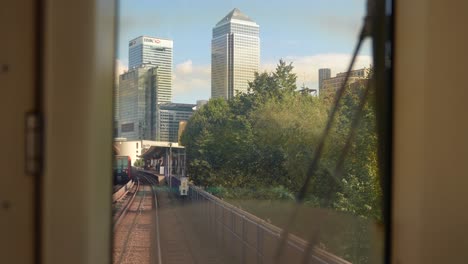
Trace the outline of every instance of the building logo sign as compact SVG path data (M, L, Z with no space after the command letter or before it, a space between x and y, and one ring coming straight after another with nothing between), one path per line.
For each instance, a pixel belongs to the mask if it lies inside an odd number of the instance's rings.
M129 43L129 47L133 47L141 44L153 46L164 47L172 48L173 45L172 42L173 41L161 39L148 37L139 37L139 38L132 40Z
M144 38L144 42L153 43L159 44L161 41L158 39L156 39Z

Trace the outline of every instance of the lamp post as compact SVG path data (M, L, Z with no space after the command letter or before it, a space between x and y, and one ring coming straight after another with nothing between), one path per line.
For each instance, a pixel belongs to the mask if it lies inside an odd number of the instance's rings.
M168 163L168 167L169 173L168 171L169 179L169 183L170 191L172 191L172 179L171 175L172 171L172 142L170 142L169 145L170 150L169 155Z
M186 153L186 148L184 148L184 154L183 169L183 176L186 177L187 177L187 174L186 169L187 171L186 158L187 154Z

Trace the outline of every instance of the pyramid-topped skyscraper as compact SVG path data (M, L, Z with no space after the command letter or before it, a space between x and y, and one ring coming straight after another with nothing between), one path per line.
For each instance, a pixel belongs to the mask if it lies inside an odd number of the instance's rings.
M211 71L211 91L212 98L221 98L230 99L240 92L247 92L249 81L253 81L254 77L254 73L258 71L260 62L260 50L259 25L246 15L242 13L239 9L235 8L216 24L213 29Z
M227 23L232 20L238 20L255 23L254 21L240 11L239 9L235 8L231 11L231 12L226 15L223 19L219 21L216 25L217 26Z

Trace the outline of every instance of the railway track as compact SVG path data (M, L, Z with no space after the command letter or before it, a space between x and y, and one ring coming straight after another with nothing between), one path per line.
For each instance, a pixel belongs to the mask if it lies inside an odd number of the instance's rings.
M206 223L203 223L204 219L198 217L194 212L200 208L194 207L192 203L186 199L182 199L176 194L171 192L167 186L159 186L156 188L158 203L158 207L160 226L161 261L165 264L188 264L192 263L215 264L222 263L228 264L233 263L231 259L216 242L215 238L206 227Z
M153 223L153 214L154 216L153 201L154 197L152 193L150 184L143 178L137 176L137 183L133 193L127 197L127 204L114 216L113 262L118 264L123 263L151 263L152 255L152 245Z
M154 197L154 201L153 206L155 212L154 217L154 226L152 234L153 240L153 248L154 248L152 256L152 263L162 264L161 243L160 239L159 214L158 209L159 205L157 195L156 189L154 189L158 186L158 182L154 179L144 174L140 174L150 185L153 197Z
M200 209L189 201L180 199L177 195L170 192L169 187L159 186L157 179L144 173L138 173L136 176L137 182L134 187L121 202L127 204L114 214L114 235L113 264L128 263L185 264L196 263L212 264L223 263L230 264L234 261L216 242L215 238L207 227L204 218L199 218L195 212Z
M126 199L122 199L122 201L115 206L115 211L116 211L113 218L113 229L115 230L116 228L119 224L121 220L125 215L129 207L132 203L134 199L140 188L140 182L138 178L137 180L137 184L133 187L134 191L132 193L128 192L127 194L127 198Z
M259 219L193 187L196 193L192 200L187 197L183 199L172 191L166 186L160 186L156 177L143 171L136 174L136 184L115 206L119 207L114 216L114 240L113 263L142 263L173 264L202 263L206 264L225 263L268 263L274 261L275 246L280 235L280 229L263 222ZM302 259L303 249L307 247L307 242L290 235L286 258L283 262L297 263ZM320 249L315 249L308 263L350 263L342 259Z

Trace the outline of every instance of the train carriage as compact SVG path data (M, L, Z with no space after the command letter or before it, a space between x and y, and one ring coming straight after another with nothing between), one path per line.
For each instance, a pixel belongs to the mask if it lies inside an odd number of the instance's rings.
M119 184L124 183L132 179L132 168L131 159L129 156L117 155L116 155L114 159L114 167L113 171L114 181L115 184Z

